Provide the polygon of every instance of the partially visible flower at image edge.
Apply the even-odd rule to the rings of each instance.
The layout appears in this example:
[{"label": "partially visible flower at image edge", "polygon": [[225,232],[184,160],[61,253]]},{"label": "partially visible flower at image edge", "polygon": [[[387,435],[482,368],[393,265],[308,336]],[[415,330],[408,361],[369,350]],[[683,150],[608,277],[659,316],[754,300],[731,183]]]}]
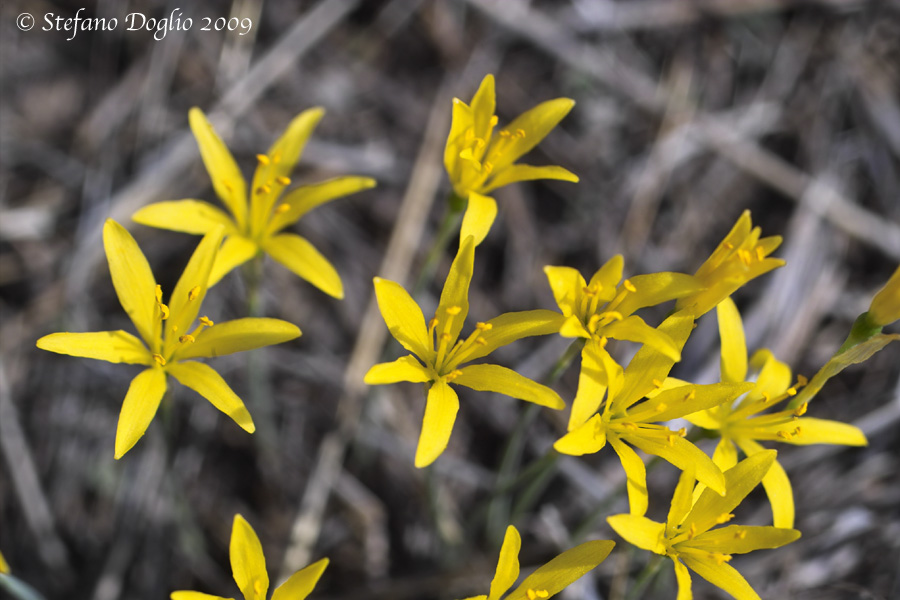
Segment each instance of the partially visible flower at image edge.
[{"label": "partially visible flower at image edge", "polygon": [[257,155],[258,165],[249,189],[233,157],[200,108],[192,108],[189,113],[189,122],[216,193],[229,210],[230,215],[207,202],[191,199],[154,203],[140,209],[132,217],[134,221],[148,226],[194,234],[206,234],[219,224],[225,227],[225,241],[210,274],[209,286],[213,286],[230,271],[264,252],[300,277],[333,297],[343,298],[343,286],[337,271],[325,257],[303,236],[282,232],[314,208],[334,199],[374,187],[376,182],[369,177],[349,176],[336,177],[316,184],[301,186],[282,194],[291,182],[289,176],[300,156],[311,133],[324,114],[320,107],[306,110],[293,119],[283,134],[265,154]]},{"label": "partially visible flower at image edge", "polygon": [[[550,598],[564,589],[605,560],[615,545],[611,540],[595,540],[586,542],[564,552],[537,569],[522,582],[505,600],[533,600]],[[518,579],[520,568],[518,557],[521,546],[521,538],[515,527],[511,525],[507,527],[494,577],[491,583],[489,595],[481,595],[467,598],[466,600],[499,600]]]},{"label": "partially visible flower at image edge", "polygon": [[[237,514],[234,518],[229,551],[234,580],[237,584],[245,600],[266,600],[269,584],[265,558],[260,541],[254,530],[241,515]],[[304,600],[313,590],[329,563],[329,559],[324,558],[296,572],[274,591],[270,600]],[[182,590],[170,593],[171,600],[234,600],[199,592]]]},{"label": "partially visible flower at image edge", "polygon": [[109,218],[103,228],[103,242],[113,284],[120,302],[140,335],[140,339],[123,330],[82,333],[54,333],[40,338],[36,344],[38,348],[56,353],[120,363],[143,365],[147,367],[132,380],[121,409],[116,435],[115,458],[121,458],[142,436],[152,420],[167,389],[167,374],[197,392],[251,434],[255,429],[252,418],[241,400],[216,371],[206,364],[188,359],[220,356],[288,341],[302,335],[298,327],[285,321],[267,318],[243,318],[216,324],[206,316],[197,317],[208,288],[207,281],[224,233],[224,227],[218,226],[201,240],[172,292],[168,305],[162,302],[162,289],[157,283],[146,259],[134,239],[121,225]]},{"label": "partially visible flower at image edge", "polygon": [[577,176],[561,166],[535,166],[515,163],[518,159],[536,146],[571,110],[576,102],[567,98],[558,98],[541,103],[517,117],[507,126],[495,132],[497,124],[494,76],[488,73],[483,80],[469,105],[457,98],[453,99],[452,122],[444,153],[444,164],[456,196],[468,202],[462,225],[460,240],[473,235],[476,245],[480,244],[489,231],[497,212],[496,200],[486,195],[500,187],[519,181],[542,179],[551,179],[578,182]]}]

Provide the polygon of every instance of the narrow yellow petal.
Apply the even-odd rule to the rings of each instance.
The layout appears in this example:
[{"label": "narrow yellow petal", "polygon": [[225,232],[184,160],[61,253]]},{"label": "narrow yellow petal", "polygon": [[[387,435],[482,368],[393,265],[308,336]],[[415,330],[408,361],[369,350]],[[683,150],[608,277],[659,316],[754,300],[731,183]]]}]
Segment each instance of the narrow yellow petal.
[{"label": "narrow yellow petal", "polygon": [[750,363],[753,368],[759,370],[755,383],[755,388],[741,403],[741,407],[754,404],[759,405],[759,410],[748,408],[748,415],[763,410],[775,402],[758,403],[757,401],[767,397],[774,400],[781,396],[792,384],[792,372],[790,367],[776,358],[769,349],[760,349],[755,352],[751,358]]},{"label": "narrow yellow petal", "polygon": [[36,343],[37,348],[61,354],[103,360],[114,363],[141,364],[150,366],[154,364],[152,356],[142,342],[135,336],[122,330],[111,331],[80,333],[53,333],[39,339]]},{"label": "narrow yellow petal", "polygon": [[874,324],[881,326],[887,325],[895,321],[900,320],[900,265],[898,267],[888,281],[876,294],[873,298],[868,313],[869,317]]},{"label": "narrow yellow petal", "polygon": [[491,120],[495,113],[496,100],[495,99],[495,81],[492,74],[487,74],[483,79],[472,100],[471,106],[473,118],[473,123],[475,136],[484,139],[486,142],[490,135],[490,131],[493,126]]},{"label": "narrow yellow petal", "polygon": [[[465,132],[470,128],[474,129],[474,117],[471,107],[455,97],[452,104],[452,112],[451,125],[444,151],[444,164],[449,177],[455,188],[460,181],[460,171],[458,167],[461,161],[459,155],[465,144]],[[464,197],[465,193],[456,190]]]},{"label": "narrow yellow petal", "polygon": [[573,314],[565,318],[559,328],[559,333],[562,337],[571,338],[590,338],[591,334],[584,325],[582,321],[578,316]]},{"label": "narrow yellow petal", "polygon": [[678,591],[676,600],[693,600],[692,589],[692,583],[689,570],[685,565],[676,558],[672,558],[674,564],[676,579],[678,586]]},{"label": "narrow yellow petal", "polygon": [[[768,497],[773,513],[773,526],[780,528],[792,528],[794,524],[795,508],[791,483],[785,471],[779,462],[775,460],[762,480],[762,484]],[[738,438],[736,442],[744,453],[748,456],[764,451],[764,447],[752,440]]]},{"label": "narrow yellow petal", "polygon": [[681,386],[661,392],[654,397],[632,407],[628,414],[629,419],[636,421],[649,422],[662,422],[686,416],[696,412],[729,403],[742,394],[753,388],[753,383],[725,383]]},{"label": "narrow yellow petal", "polygon": [[644,515],[648,507],[649,499],[646,477],[646,468],[643,461],[637,453],[615,435],[609,435],[609,442],[619,457],[627,478],[626,484],[631,515]]},{"label": "narrow yellow petal", "polygon": [[486,356],[498,348],[520,339],[527,337],[552,334],[557,332],[563,319],[558,312],[542,309],[526,311],[521,311],[505,313],[488,321],[489,328],[485,329],[480,337],[485,344],[475,346],[473,350],[465,354],[465,361],[469,361]]},{"label": "narrow yellow petal", "polygon": [[747,374],[747,353],[745,337],[741,318],[735,303],[728,296],[717,305],[717,314],[719,331],[721,342],[721,381],[731,383],[745,381]]},{"label": "narrow yellow petal", "polygon": [[582,275],[574,268],[562,266],[545,266],[544,270],[556,302],[564,316],[579,315],[579,308],[584,288],[588,286]]},{"label": "narrow yellow petal", "polygon": [[[270,220],[266,230],[267,235],[273,235],[285,227],[297,221],[311,210],[335,199],[375,187],[376,182],[373,178],[354,176],[343,176],[330,179],[316,184],[301,186],[291,191],[282,198],[279,205]],[[281,209],[282,204],[285,208]]]},{"label": "narrow yellow petal", "polygon": [[489,179],[489,183],[484,187],[483,192],[488,193],[496,189],[516,182],[546,179],[579,182],[578,176],[563,167],[554,165],[544,166],[535,166],[523,164],[513,164],[499,171]]},{"label": "narrow yellow petal", "polygon": [[[611,540],[595,540],[583,543],[560,554],[528,576],[516,590],[508,596],[506,600],[529,600],[533,597],[540,598],[549,598],[557,594],[583,576],[605,560],[615,545]],[[532,595],[527,594],[532,589]]]},{"label": "narrow yellow petal", "polygon": [[682,523],[692,506],[692,499],[694,486],[696,479],[694,475],[694,469],[692,468],[682,471],[671,502],[666,524],[667,535],[671,537],[671,533]]},{"label": "narrow yellow petal", "polygon": [[225,212],[206,202],[192,199],[167,201],[150,204],[140,209],[132,215],[132,220],[143,225],[174,231],[200,235],[210,232],[218,225],[224,226],[226,234],[237,233],[236,224]]},{"label": "narrow yellow petal", "polygon": [[421,365],[413,356],[408,355],[391,362],[373,365],[365,375],[364,382],[369,385],[389,384],[403,381],[419,383],[424,383],[430,381],[432,377],[426,368]]},{"label": "narrow yellow petal", "polygon": [[621,302],[616,305],[615,309],[623,316],[627,316],[644,307],[654,306],[698,292],[703,289],[702,284],[693,276],[680,273],[666,272],[659,272],[650,274],[631,276],[629,280],[636,291],[627,294]]},{"label": "narrow yellow petal", "polygon": [[802,417],[785,424],[770,425],[765,427],[755,427],[753,430],[755,439],[763,439],[774,440],[795,445],[828,444],[854,446],[864,446],[868,444],[864,433],[858,428],[852,425],[836,421],[806,417]]},{"label": "narrow yellow petal", "polygon": [[169,595],[171,600],[232,600],[234,599],[221,597],[194,591],[186,591],[182,590],[173,592]]},{"label": "narrow yellow petal", "polygon": [[214,230],[206,234],[196,248],[175,287],[169,301],[170,316],[164,323],[165,330],[163,352],[163,356],[169,356],[179,342],[179,337],[190,330],[199,312],[208,287],[209,276],[224,234],[224,229],[218,225]]},{"label": "narrow yellow petal", "polygon": [[657,522],[643,516],[631,514],[621,514],[608,517],[607,521],[613,530],[628,542],[637,547],[657,554],[665,554],[666,550],[663,541],[665,530],[665,524]]},{"label": "narrow yellow petal", "polygon": [[557,452],[573,456],[579,456],[596,453],[604,447],[607,440],[606,427],[602,420],[601,415],[596,414],[583,424],[577,427],[555,442],[553,447]]},{"label": "narrow yellow petal", "polygon": [[601,301],[611,301],[616,295],[617,287],[622,278],[624,267],[624,259],[622,255],[615,255],[606,262],[592,277],[588,285],[593,287],[598,288],[597,293]]},{"label": "narrow yellow petal", "polygon": [[790,543],[800,538],[800,532],[791,528],[783,528],[767,526],[752,526],[733,525],[701,533],[685,544],[693,548],[728,554],[740,554],[762,549],[774,549]]},{"label": "narrow yellow petal", "polygon": [[453,379],[453,383],[481,391],[495,392],[557,410],[565,409],[565,404],[558,394],[548,387],[533,381],[508,368],[491,364],[477,364],[462,368],[458,376]]},{"label": "narrow yellow petal", "polygon": [[444,380],[439,380],[429,389],[423,422],[415,458],[415,466],[421,468],[430,465],[447,447],[459,407],[458,398],[456,394]]},{"label": "narrow yellow petal", "polygon": [[296,572],[286,581],[275,589],[271,600],[304,600],[312,592],[325,570],[329,563],[329,558],[324,558]]},{"label": "narrow yellow petal", "polygon": [[520,132],[524,135],[512,136],[510,143],[494,156],[488,155],[486,159],[492,163],[495,170],[499,171],[506,168],[537,145],[569,112],[575,104],[573,100],[566,98],[556,98],[542,103],[525,112],[511,122],[505,129],[511,132]]},{"label": "narrow yellow petal", "polygon": [[479,194],[473,191],[469,193],[467,207],[463,217],[460,233],[460,239],[465,240],[468,236],[473,236],[475,247],[481,243],[489,232],[497,214],[498,209],[496,201],[491,197]]},{"label": "narrow yellow petal", "polygon": [[229,551],[234,580],[247,600],[266,599],[269,583],[265,559],[260,541],[256,533],[242,515],[236,514],[234,519]]},{"label": "narrow yellow petal", "polygon": [[152,351],[158,351],[160,340],[160,322],[156,312],[157,308],[155,299],[156,281],[146,259],[134,239],[126,229],[109,218],[103,227],[103,242],[113,284],[121,304],[132,321],[141,337]]},{"label": "narrow yellow petal", "polygon": [[337,272],[330,262],[303,237],[293,234],[285,233],[266,239],[263,243],[264,250],[275,260],[325,293],[335,298],[342,299],[344,294],[341,280]]},{"label": "narrow yellow petal", "polygon": [[454,313],[450,327],[446,331],[450,337],[450,347],[458,338],[468,312],[468,292],[474,268],[474,239],[470,236],[463,240],[445,281],[436,315],[441,320],[446,319],[450,308]]},{"label": "narrow yellow petal", "polygon": [[218,252],[208,279],[208,288],[213,286],[234,269],[256,256],[261,250],[257,244],[240,235],[235,234],[227,236]]},{"label": "narrow yellow petal", "polygon": [[249,433],[253,433],[255,429],[251,416],[241,400],[215,370],[206,364],[192,361],[185,362],[170,362],[166,367],[166,371],[182,384],[198,393],[212,403],[215,407],[235,421],[239,426]]},{"label": "narrow yellow petal", "polygon": [[711,583],[729,593],[737,600],[760,600],[760,598],[739,572],[726,563],[719,564],[712,559],[701,559],[689,554],[681,555],[686,566]]},{"label": "narrow yellow petal", "polygon": [[204,114],[200,109],[195,107],[189,111],[189,123],[199,148],[203,162],[209,175],[216,193],[234,216],[239,229],[243,229],[246,222],[247,204],[246,183],[232,155]]},{"label": "narrow yellow petal", "polygon": [[7,562],[2,553],[0,553],[0,573],[5,574],[10,573],[10,568]]},{"label": "narrow yellow petal", "polygon": [[518,557],[521,546],[521,538],[516,528],[511,525],[507,527],[501,548],[495,575],[491,583],[488,600],[499,600],[503,594],[517,581],[519,574],[519,562]]},{"label": "narrow yellow petal", "polygon": [[201,331],[192,342],[182,342],[173,354],[171,360],[176,361],[192,358],[221,356],[285,342],[300,337],[301,331],[296,326],[283,320],[268,318],[243,318],[230,321],[218,323]]},{"label": "narrow yellow petal", "polygon": [[422,312],[418,305],[403,287],[392,281],[376,277],[373,281],[377,302],[383,318],[392,336],[409,351],[421,358],[425,362],[431,362],[433,358],[433,342],[429,338]]},{"label": "narrow yellow petal", "polygon": [[591,351],[594,345],[586,344],[582,351],[582,357],[577,390],[573,403],[567,428],[570,432],[584,424],[592,416],[597,413],[606,393],[608,380],[607,373],[597,352]]},{"label": "narrow yellow petal", "polygon": [[697,480],[710,487],[715,493],[724,494],[727,488],[722,472],[705,453],[689,441],[675,434],[666,439],[642,436],[638,433],[622,436],[631,444],[649,454],[656,455],[683,470],[694,468]]},{"label": "narrow yellow petal", "polygon": [[671,360],[676,362],[681,360],[680,346],[664,332],[649,326],[639,317],[633,315],[612,323],[603,328],[603,335],[611,338],[630,341],[646,345],[658,351]]},{"label": "narrow yellow petal", "polygon": [[[737,449],[731,439],[721,438],[713,454],[712,460],[723,472],[735,466],[738,461]],[[748,456],[756,452],[745,452]],[[756,451],[764,449],[761,446]]]},{"label": "narrow yellow petal", "polygon": [[167,388],[165,372],[161,368],[152,367],[143,371],[132,380],[122,406],[118,422],[115,445],[115,458],[119,460],[142,437],[156,413],[160,402]]}]

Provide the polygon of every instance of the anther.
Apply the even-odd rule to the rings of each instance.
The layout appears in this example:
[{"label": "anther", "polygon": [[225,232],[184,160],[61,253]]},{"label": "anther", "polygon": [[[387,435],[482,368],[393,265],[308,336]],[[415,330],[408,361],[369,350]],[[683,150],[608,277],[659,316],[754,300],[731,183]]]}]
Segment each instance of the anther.
[{"label": "anther", "polygon": [[475,344],[481,346],[486,346],[488,342],[484,339],[482,338],[478,338],[475,340]]},{"label": "anther", "polygon": [[695,523],[691,523],[688,533],[688,538],[689,540],[693,539],[696,534],[696,525]]},{"label": "anther", "polygon": [[477,329],[481,331],[489,331],[493,328],[492,324],[483,322],[480,322],[476,323],[476,329]]},{"label": "anther", "polygon": [[290,205],[287,203],[281,203],[274,209],[274,213],[277,214],[282,214],[290,210]]},{"label": "anther", "polygon": [[438,319],[435,317],[429,321],[428,328],[429,330],[433,330],[437,325],[439,323]]},{"label": "anther", "polygon": [[492,116],[489,123],[490,123],[490,127],[493,127],[497,125],[498,121],[498,119],[497,115],[492,115]]},{"label": "anther", "polygon": [[662,413],[668,409],[668,405],[663,402],[661,402],[655,407],[656,412]]},{"label": "anther", "polygon": [[687,431],[685,427],[681,427],[677,432],[679,436],[683,438],[686,437]]},{"label": "anther", "polygon": [[637,431],[639,428],[635,423],[629,422],[622,422],[621,424],[622,428],[627,429],[633,431]]},{"label": "anther", "polygon": [[786,440],[790,440],[793,437],[790,431],[782,430],[777,432],[777,436],[781,438]]},{"label": "anther", "polygon": [[723,244],[723,247],[727,250],[731,250],[735,247],[729,242],[727,242]]},{"label": "anther", "polygon": [[746,530],[740,530],[735,533],[734,538],[737,539],[745,539],[747,534]]},{"label": "anther", "polygon": [[283,186],[285,186],[290,185],[291,181],[291,179],[285,176],[280,176],[276,178],[276,182]]},{"label": "anther", "polygon": [[693,389],[684,397],[683,401],[685,401],[685,402],[694,400],[696,397],[696,391],[697,390]]},{"label": "anther", "polygon": [[520,128],[516,130],[515,135],[518,138],[522,138],[526,137],[526,132],[522,129]]},{"label": "anther", "polygon": [[445,332],[441,334],[440,339],[443,341],[447,342],[451,341],[452,337],[450,333],[446,332]]},{"label": "anther", "polygon": [[636,287],[631,283],[629,279],[625,279],[623,283],[623,287],[628,291],[633,293],[637,291]]},{"label": "anther", "polygon": [[732,556],[727,554],[717,553],[710,553],[708,558],[715,560],[718,565],[721,565],[731,560]]},{"label": "anther", "polygon": [[722,513],[716,520],[716,524],[723,524],[729,521],[734,518],[735,515],[732,513]]},{"label": "anther", "polygon": [[164,357],[162,355],[154,353],[152,356],[156,363],[160,365],[160,366],[164,366],[166,365],[166,361]]},{"label": "anther", "polygon": [[499,132],[499,137],[506,139],[511,137],[511,133],[507,130],[504,129]]},{"label": "anther", "polygon": [[452,381],[461,375],[462,375],[462,371],[457,369],[452,371],[451,372],[444,376],[444,380],[448,383]]},{"label": "anther", "polygon": [[765,256],[765,252],[763,248],[760,246],[756,246],[755,250],[756,252],[757,260],[760,261],[764,260]]},{"label": "anther", "polygon": [[257,154],[256,158],[261,165],[266,165],[266,166],[270,164],[270,159],[267,155],[261,154]]},{"label": "anther", "polygon": [[549,592],[544,589],[539,589],[537,590],[529,588],[526,592],[527,600],[535,600],[541,598],[549,598]]},{"label": "anther", "polygon": [[451,307],[447,307],[446,312],[448,315],[453,316],[460,314],[461,310],[461,306],[449,306]]},{"label": "anther", "polygon": [[195,339],[192,335],[188,334],[186,334],[179,337],[179,342],[182,343],[192,343],[196,340]]},{"label": "anther", "polygon": [[795,396],[797,393],[797,391],[795,387],[791,387],[787,389],[786,392],[788,396]]},{"label": "anther", "polygon": [[195,286],[189,290],[188,295],[188,300],[191,301],[195,300],[199,296],[201,291],[201,287],[199,286]]},{"label": "anther", "polygon": [[808,383],[808,378],[798,373],[797,378],[797,382],[795,386],[796,387],[803,387],[807,385]]},{"label": "anther", "polygon": [[799,417],[806,413],[808,408],[808,403],[804,402],[794,410],[793,415],[797,417]]},{"label": "anther", "polygon": [[482,167],[485,172],[489,174],[493,169],[493,164],[487,161],[483,161]]},{"label": "anther", "polygon": [[201,316],[199,319],[200,323],[208,327],[212,327],[214,324],[214,322],[206,316]]},{"label": "anther", "polygon": [[658,379],[654,378],[652,381],[653,385],[658,389],[663,387],[663,382]]}]

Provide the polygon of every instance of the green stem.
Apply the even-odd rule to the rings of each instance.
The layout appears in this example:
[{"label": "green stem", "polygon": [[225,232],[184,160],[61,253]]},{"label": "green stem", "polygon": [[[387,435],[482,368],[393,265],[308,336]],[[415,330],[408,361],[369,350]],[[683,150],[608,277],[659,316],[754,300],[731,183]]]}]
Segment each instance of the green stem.
[{"label": "green stem", "polygon": [[882,327],[872,322],[867,312],[860,315],[855,321],[848,336],[840,348],[835,354],[840,354],[857,345],[868,340],[882,331]]},{"label": "green stem", "polygon": [[445,204],[445,210],[434,241],[427,254],[412,290],[412,294],[415,298],[433,277],[440,259],[444,253],[454,233],[458,232],[467,203],[467,199],[461,198],[452,191]]},{"label": "green stem", "polygon": [[665,556],[654,554],[643,569],[638,575],[633,586],[626,595],[625,600],[635,600],[640,597],[643,592],[656,576],[659,572]]}]

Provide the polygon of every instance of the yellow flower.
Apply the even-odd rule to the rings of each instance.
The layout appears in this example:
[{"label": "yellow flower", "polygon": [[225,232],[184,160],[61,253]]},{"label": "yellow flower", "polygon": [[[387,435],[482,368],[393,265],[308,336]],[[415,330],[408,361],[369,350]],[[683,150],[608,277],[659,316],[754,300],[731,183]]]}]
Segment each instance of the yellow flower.
[{"label": "yellow flower", "polygon": [[900,267],[898,267],[883,288],[876,294],[871,303],[868,313],[870,321],[877,326],[882,327],[900,319]]},{"label": "yellow flower", "polygon": [[775,548],[785,545],[799,538],[801,532],[787,528],[734,525],[713,529],[716,525],[725,523],[733,517],[732,511],[758,484],[775,460],[775,451],[769,450],[754,454],[725,472],[727,494],[721,496],[709,489],[704,490],[692,505],[694,478],[690,471],[684,471],[676,488],[666,523],[659,523],[642,516],[631,514],[615,515],[607,519],[611,527],[623,538],[637,547],[668,557],[673,561],[679,589],[677,600],[688,600],[692,598],[690,569],[705,579],[739,600],[759,600],[759,597],[739,572],[728,564],[734,554],[741,554],[760,549]]},{"label": "yellow flower", "polygon": [[157,285],[149,264],[132,236],[118,223],[107,219],[103,232],[103,241],[113,283],[120,302],[135,326],[141,339],[123,330],[85,333],[54,333],[37,340],[37,347],[57,353],[103,360],[115,363],[139,364],[148,367],[132,379],[121,410],[116,436],[115,459],[121,458],[146,431],[167,388],[166,376],[170,375],[208,400],[249,433],[256,429],[243,403],[216,371],[207,365],[188,359],[218,356],[284,342],[298,337],[301,332],[297,327],[284,321],[273,319],[246,318],[215,324],[206,316],[197,317],[207,290],[207,280],[223,236],[223,227],[217,227],[202,239],[177,283],[167,305],[163,303],[161,286]]},{"label": "yellow flower", "polygon": [[694,275],[702,289],[696,293],[680,298],[675,306],[677,310],[690,309],[696,317],[703,315],[750,280],[785,264],[785,260],[768,257],[781,244],[782,238],[778,236],[772,236],[760,239],[760,227],[752,228],[750,211],[744,211],[730,232]]},{"label": "yellow flower", "polygon": [[486,356],[499,347],[528,336],[549,334],[557,331],[559,315],[553,311],[541,310],[506,313],[485,323],[478,323],[474,332],[464,340],[458,339],[468,312],[468,289],[472,277],[474,257],[474,239],[470,236],[464,240],[451,267],[434,317],[427,326],[421,309],[401,285],[376,277],[374,281],[376,296],[381,313],[391,333],[411,354],[392,362],[376,364],[365,374],[365,383],[372,385],[407,381],[427,384],[427,400],[423,423],[415,459],[416,467],[423,467],[432,463],[447,446],[459,406],[457,394],[448,384],[462,385],[476,390],[497,392],[554,409],[564,409],[564,403],[557,393],[507,368],[489,364],[479,364],[462,367],[462,363]]},{"label": "yellow flower", "polygon": [[[260,541],[250,524],[238,513],[234,519],[230,545],[230,559],[234,578],[245,600],[266,600],[269,583],[269,579],[266,569],[265,559]],[[296,572],[281,585],[274,590],[271,600],[304,600],[312,591],[329,563],[328,559],[324,558]],[[171,593],[170,600],[232,600],[220,597],[193,591],[177,591]]]},{"label": "yellow flower", "polygon": [[577,182],[579,177],[559,166],[535,166],[513,163],[538,144],[566,115],[574,105],[574,100],[559,98],[541,103],[521,115],[500,131],[493,132],[499,120],[495,114],[495,88],[493,75],[487,74],[469,105],[456,98],[453,101],[452,122],[444,153],[444,163],[455,193],[459,198],[468,199],[468,208],[462,224],[461,239],[474,235],[476,245],[480,244],[489,230],[497,212],[496,202],[487,194],[500,187],[519,181],[541,179],[553,179]]},{"label": "yellow flower", "polygon": [[5,559],[2,553],[0,553],[0,573],[5,574],[6,574],[10,573],[10,569],[8,564]]},{"label": "yellow flower", "polygon": [[[528,577],[513,592],[506,596],[506,600],[533,600],[550,598],[561,591],[605,560],[616,543],[606,540],[596,540],[583,543],[561,554],[536,570]],[[518,556],[521,545],[521,538],[516,528],[510,525],[507,529],[501,549],[497,567],[490,589],[490,594],[471,597],[465,600],[499,600],[515,583],[519,575],[519,565]]]},{"label": "yellow flower", "polygon": [[309,109],[298,115],[266,154],[257,155],[258,165],[249,190],[249,205],[247,185],[230,152],[200,109],[192,108],[189,113],[189,121],[214,188],[231,215],[205,202],[198,200],[169,201],[152,204],[137,211],[133,217],[136,222],[155,227],[194,234],[206,234],[218,225],[224,226],[226,238],[211,272],[209,285],[213,286],[228,272],[263,252],[324,292],[336,298],[343,298],[342,282],[334,267],[303,236],[281,232],[314,208],[331,200],[373,187],[376,182],[371,178],[351,176],[339,177],[316,184],[297,187],[281,197],[282,193],[290,183],[289,176],[314,128],[325,112],[320,108]]},{"label": "yellow flower", "polygon": [[[553,445],[561,453],[578,456],[599,451],[609,442],[619,457],[626,474],[630,509],[633,514],[644,514],[648,504],[645,467],[641,458],[628,444],[664,459],[682,470],[696,468],[698,479],[721,494],[726,491],[721,471],[706,454],[685,438],[685,429],[674,431],[659,423],[678,418],[732,400],[753,386],[743,383],[735,384],[689,385],[667,390],[665,382],[675,360],[646,344],[637,353],[624,371],[612,361],[602,366],[591,361],[592,354],[585,354],[576,402],[581,402],[569,423],[569,432]],[[680,350],[692,330],[693,320],[689,314],[676,313],[661,324],[659,329],[671,337]],[[605,385],[598,385],[595,374],[602,371],[606,375]],[[587,387],[592,393],[584,393],[582,386]],[[604,391],[608,396],[603,404]]]},{"label": "yellow flower", "polygon": [[[721,436],[712,460],[724,471],[738,463],[738,448],[748,456],[761,452],[763,448],[757,441],[776,441],[795,445],[832,444],[862,446],[868,444],[865,435],[856,427],[845,423],[801,416],[806,412],[806,403],[797,408],[762,414],[766,410],[796,395],[799,384],[791,384],[792,376],[790,367],[779,361],[767,350],[758,350],[749,362],[760,371],[752,389],[735,403],[729,402],[686,417],[693,424],[715,432]],[[730,384],[746,381],[748,368],[747,353],[741,317],[733,301],[727,297],[717,306],[717,311],[721,341],[721,380]],[[793,527],[794,509],[792,487],[785,471],[776,460],[762,481],[773,510],[773,522],[776,527]]]}]

